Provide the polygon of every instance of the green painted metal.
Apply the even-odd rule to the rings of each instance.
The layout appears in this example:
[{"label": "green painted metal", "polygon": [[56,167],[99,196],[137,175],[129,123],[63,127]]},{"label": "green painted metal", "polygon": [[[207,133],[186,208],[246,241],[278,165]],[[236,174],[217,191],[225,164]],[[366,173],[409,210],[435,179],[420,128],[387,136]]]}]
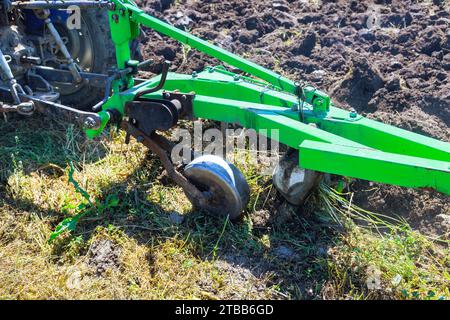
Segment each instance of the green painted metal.
[{"label": "green painted metal", "polygon": [[[163,90],[186,92],[194,92],[193,111],[195,117],[227,122],[236,122],[247,128],[252,128],[300,151],[299,165],[308,169],[403,186],[432,188],[450,195],[450,144],[371,120],[354,113],[335,107],[327,95],[311,86],[300,87],[295,82],[176,28],[145,13],[128,0],[113,0],[115,8],[109,13],[112,37],[116,50],[118,69],[125,69],[130,60],[129,42],[138,35],[139,24],[144,25],[231,65],[261,80],[228,72],[222,67],[208,68],[203,72],[190,75],[169,73]],[[123,115],[125,102],[133,100],[139,91],[155,86],[160,80],[159,76],[135,86],[131,74],[113,82],[113,92],[110,98],[103,106],[101,129],[87,131],[89,138],[100,135],[109,119],[107,109],[115,109]],[[162,98],[162,90],[142,97],[147,98]]]},{"label": "green painted metal", "polygon": [[[252,80],[247,81],[242,77],[238,78],[233,74],[219,69],[209,68],[195,76],[169,73],[164,90],[179,90],[183,92],[195,92],[194,107],[194,115],[199,118],[238,123],[244,127],[253,129],[300,151],[300,166],[309,169],[369,180],[411,187],[421,187],[432,188],[450,194],[450,145],[433,139],[358,116],[352,115],[347,111],[332,106],[328,113],[316,113],[310,104],[304,103],[304,123],[299,120],[299,112],[295,111],[298,98],[274,88],[270,88]],[[121,93],[130,100],[139,91],[156,85],[159,81],[159,76],[144,84]],[[146,96],[150,98],[159,98],[163,95],[162,91]],[[278,130],[275,137],[270,136],[274,129]]]},{"label": "green painted metal", "polygon": [[440,191],[444,193],[450,194],[450,177],[449,162],[439,161],[418,157],[414,157],[384,152],[367,148],[357,148],[307,140],[300,145],[300,166],[310,169],[324,172],[353,177],[364,177],[364,179],[383,183],[394,184],[407,187],[415,187],[432,188]]},{"label": "green painted metal", "polygon": [[100,117],[101,121],[101,124],[99,129],[86,129],[85,132],[88,138],[91,139],[92,139],[96,137],[101,134],[107,125],[110,120],[110,114],[107,112],[103,110],[98,113]]},{"label": "green painted metal", "polygon": [[415,156],[419,155],[425,158],[450,162],[450,144],[418,134],[414,133],[362,117],[357,121],[352,122],[332,121],[323,120],[322,127],[323,129],[336,134],[358,142],[370,147],[387,152],[396,153],[406,155]]}]

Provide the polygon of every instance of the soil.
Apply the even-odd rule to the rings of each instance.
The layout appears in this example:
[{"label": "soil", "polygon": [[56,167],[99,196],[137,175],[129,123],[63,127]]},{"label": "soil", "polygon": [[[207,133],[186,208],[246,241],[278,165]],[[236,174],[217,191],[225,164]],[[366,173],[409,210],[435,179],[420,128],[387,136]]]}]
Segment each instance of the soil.
[{"label": "soil", "polygon": [[[448,2],[438,0],[422,2],[409,0],[341,1],[281,0],[273,1],[263,0],[259,1],[217,0],[203,1],[137,0],[138,5],[148,13],[153,15],[266,67],[282,73],[292,79],[305,80],[328,93],[336,104],[347,109],[353,108],[359,113],[371,118],[448,142],[450,141],[450,11]],[[449,207],[449,197],[433,191],[409,189],[360,181],[356,181],[351,187],[356,191],[356,203],[371,210],[402,215],[415,227],[430,235],[448,233],[448,225],[441,221],[448,221]],[[219,62],[193,50],[186,50],[175,41],[169,40],[154,32],[146,30],[147,38],[142,40],[144,58],[165,59],[173,61],[172,71],[181,72],[201,71],[206,65],[215,65]],[[150,71],[158,74],[161,70],[161,64],[155,64]]]},{"label": "soil", "polygon": [[100,239],[92,243],[89,249],[89,253],[90,255],[88,263],[94,270],[96,275],[99,276],[101,275],[109,269],[116,269],[119,267],[120,263],[119,259],[120,255],[120,247],[112,241],[107,239]]}]

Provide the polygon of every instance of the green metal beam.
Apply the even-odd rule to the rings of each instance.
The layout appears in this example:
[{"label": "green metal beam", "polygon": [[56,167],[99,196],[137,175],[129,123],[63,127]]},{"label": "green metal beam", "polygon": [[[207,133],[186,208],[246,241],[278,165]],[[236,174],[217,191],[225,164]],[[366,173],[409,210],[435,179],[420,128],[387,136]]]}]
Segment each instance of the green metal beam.
[{"label": "green metal beam", "polygon": [[299,165],[304,168],[356,178],[408,187],[423,188],[432,188],[444,193],[450,194],[450,173],[449,162],[439,161],[384,152],[367,148],[358,148],[314,141],[304,141],[299,147]]},{"label": "green metal beam", "polygon": [[362,117],[354,121],[341,121],[331,118],[322,119],[321,124],[321,128],[327,131],[360,143],[372,148],[386,152],[414,156],[420,155],[425,158],[450,162],[450,144],[428,137],[379,122]]},{"label": "green metal beam", "polygon": [[296,94],[297,88],[296,83],[276,73],[257,64],[242,58],[195,36],[179,29],[152,16],[147,14],[143,10],[130,3],[124,4],[124,6],[132,12],[130,19],[136,23],[140,23],[184,44],[189,46],[218,59],[243,71],[251,74],[276,86],[288,92]]},{"label": "green metal beam", "polygon": [[324,131],[312,126],[290,118],[283,114],[279,107],[213,97],[197,95],[194,100],[194,113],[196,117],[226,122],[237,123],[246,128],[252,128],[259,132],[262,130],[267,132],[270,138],[271,130],[278,130],[278,141],[293,148],[298,149],[298,145],[305,140],[313,140],[331,143],[337,143],[363,147],[360,144]]}]

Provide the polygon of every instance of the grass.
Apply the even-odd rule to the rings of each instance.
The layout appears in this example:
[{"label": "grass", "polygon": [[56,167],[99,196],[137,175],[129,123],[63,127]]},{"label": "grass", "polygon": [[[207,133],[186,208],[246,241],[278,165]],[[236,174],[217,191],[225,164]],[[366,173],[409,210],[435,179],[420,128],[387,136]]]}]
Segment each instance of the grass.
[{"label": "grass", "polygon": [[[344,198],[337,192],[322,184],[320,191],[320,195],[326,204],[325,210],[330,212],[329,216],[333,218],[340,226],[344,226],[345,232],[341,235],[332,252],[332,258],[327,263],[329,267],[329,274],[334,280],[335,286],[329,286],[331,297],[347,296],[353,298],[364,298],[425,299],[448,299],[450,292],[449,282],[450,278],[450,268],[449,241],[442,239],[431,239],[411,229],[407,222],[385,215],[372,213],[360,208]],[[366,283],[361,284],[361,280]]]},{"label": "grass", "polygon": [[[125,146],[123,133],[110,132],[97,141],[86,141],[78,130],[72,126],[42,118],[25,120],[15,119],[0,124],[0,159],[1,163],[0,204],[0,299],[170,299],[224,299],[228,298],[263,299],[368,299],[373,298],[436,299],[449,297],[449,256],[448,243],[444,241],[437,243],[410,229],[405,222],[364,211],[350,203],[351,195],[340,194],[324,185],[312,196],[300,211],[282,204],[270,182],[270,177],[261,175],[258,164],[245,162],[238,165],[250,183],[252,195],[243,221],[235,223],[194,210],[180,188],[164,179],[160,162],[142,146],[134,142]],[[70,160],[75,164],[74,178],[94,202],[103,203],[111,196],[118,197],[118,205],[102,207],[101,213],[96,209],[83,217],[72,234],[64,233],[52,243],[47,242],[55,227],[66,217],[77,213],[77,206],[85,200],[68,180]],[[114,249],[101,261],[95,260],[95,248],[106,241]],[[172,213],[178,215],[184,220],[179,224],[170,219]],[[101,273],[97,271],[103,264],[107,266]],[[374,281],[375,287],[368,285],[368,280]]]}]

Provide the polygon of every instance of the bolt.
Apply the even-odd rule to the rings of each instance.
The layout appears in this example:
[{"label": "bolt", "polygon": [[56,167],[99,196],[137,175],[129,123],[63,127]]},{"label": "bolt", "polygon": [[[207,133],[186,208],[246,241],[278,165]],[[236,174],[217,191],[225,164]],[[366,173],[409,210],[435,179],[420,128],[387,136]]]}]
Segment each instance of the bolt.
[{"label": "bolt", "polygon": [[133,118],[132,120],[131,118],[131,122],[133,125],[137,124],[137,120]]},{"label": "bolt", "polygon": [[192,72],[192,77],[195,78],[198,76],[197,72],[193,71],[195,72]]},{"label": "bolt", "polygon": [[97,121],[92,117],[90,116],[86,118],[83,124],[84,128],[87,129],[95,129],[97,126]]},{"label": "bolt", "polygon": [[115,3],[113,2],[109,2],[107,8],[112,11],[114,11],[116,7]]},{"label": "bolt", "polygon": [[123,16],[124,16],[126,12],[125,9],[124,10],[123,8],[119,10],[120,14]]},{"label": "bolt", "polygon": [[170,93],[166,92],[165,94],[164,92],[164,97],[167,99],[171,98],[170,97]]},{"label": "bolt", "polygon": [[18,112],[21,114],[29,115],[29,114],[33,113],[34,109],[34,105],[33,101],[28,101],[30,102],[24,102],[20,103],[17,107]]},{"label": "bolt", "polygon": [[118,23],[119,19],[119,16],[117,14],[113,14],[112,17],[113,21],[116,23]]},{"label": "bolt", "polygon": [[213,73],[214,72],[214,68],[212,67],[208,67],[208,69],[209,73]]},{"label": "bolt", "polygon": [[357,116],[357,112],[355,110],[351,110],[349,114],[349,117],[352,118],[356,118]]},{"label": "bolt", "polygon": [[185,100],[187,100],[187,96],[186,95],[182,95],[182,99]]},{"label": "bolt", "polygon": [[235,75],[234,77],[234,81],[239,81],[240,80],[240,76],[239,75]]}]

